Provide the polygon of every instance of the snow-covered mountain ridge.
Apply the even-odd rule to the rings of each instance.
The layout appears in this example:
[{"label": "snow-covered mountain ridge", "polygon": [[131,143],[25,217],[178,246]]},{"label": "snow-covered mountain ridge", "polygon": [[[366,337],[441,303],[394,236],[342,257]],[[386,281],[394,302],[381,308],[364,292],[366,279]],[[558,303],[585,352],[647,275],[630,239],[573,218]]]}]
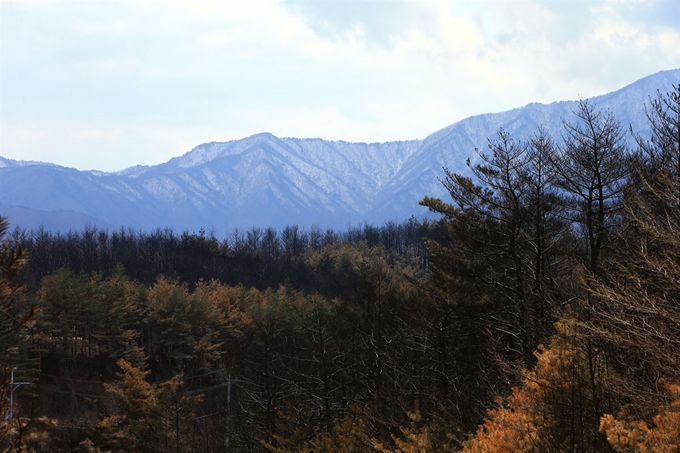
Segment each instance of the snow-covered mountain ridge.
[{"label": "snow-covered mountain ridge", "polygon": [[[80,213],[69,227],[77,229],[82,218],[97,219],[102,226],[131,226],[138,228],[172,227],[178,230],[212,228],[223,233],[234,227],[268,226],[281,227],[288,224],[332,226],[340,228],[361,222],[380,223],[390,220],[400,221],[425,212],[417,203],[425,195],[445,197],[445,192],[438,179],[443,176],[442,167],[464,172],[466,159],[475,157],[474,148],[485,148],[487,140],[502,127],[521,140],[527,139],[541,125],[559,140],[563,119],[570,120],[577,101],[563,101],[545,105],[533,103],[506,112],[474,116],[455,123],[421,140],[380,143],[354,143],[316,139],[280,138],[266,132],[235,141],[206,143],[161,165],[132,167],[118,172],[80,171],[51,164],[21,162],[0,158],[0,214],[14,206],[12,223],[34,228],[41,211],[44,224],[64,226],[64,212]],[[644,105],[659,90],[666,93],[673,84],[680,84],[679,69],[654,74],[617,91],[590,99],[596,106],[613,111],[622,123],[642,132],[647,128]],[[50,221],[50,216],[59,212],[60,222]],[[31,217],[21,218],[28,208]]]}]

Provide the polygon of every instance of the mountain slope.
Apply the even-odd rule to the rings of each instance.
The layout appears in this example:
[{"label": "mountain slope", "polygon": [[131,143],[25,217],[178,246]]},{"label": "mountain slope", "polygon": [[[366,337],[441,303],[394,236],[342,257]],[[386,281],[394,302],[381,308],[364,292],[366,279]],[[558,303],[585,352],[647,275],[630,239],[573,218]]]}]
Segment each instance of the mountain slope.
[{"label": "mountain slope", "polygon": [[[157,166],[139,166],[113,173],[79,171],[50,164],[16,161],[0,158],[0,214],[11,213],[13,223],[34,226],[38,210],[46,225],[65,225],[64,212],[80,213],[91,223],[140,228],[171,227],[179,229],[215,228],[219,234],[235,227],[270,226],[279,228],[288,224],[332,226],[343,228],[349,223],[399,221],[425,212],[417,203],[425,195],[447,197],[438,178],[443,177],[442,166],[458,172],[466,171],[465,159],[476,160],[475,148],[485,149],[487,142],[501,127],[511,132],[516,139],[527,140],[541,125],[559,141],[563,119],[569,120],[577,106],[576,100],[543,105],[534,103],[505,112],[471,117],[435,132],[423,140],[367,144],[315,139],[280,138],[264,133],[231,142],[202,144],[183,155]],[[623,124],[643,133],[647,128],[643,105],[659,90],[664,92],[680,82],[680,69],[651,75],[617,91],[590,99],[596,107],[612,110]],[[50,211],[60,219],[51,222]]]},{"label": "mountain slope", "polygon": [[[432,134],[424,140],[420,149],[394,178],[386,189],[375,211],[374,220],[384,217],[397,218],[402,211],[401,207],[426,194],[443,198],[447,195],[438,178],[443,177],[442,166],[461,174],[467,171],[466,161],[469,157],[473,164],[479,159],[475,149],[486,151],[489,138],[493,138],[501,128],[508,130],[516,140],[527,140],[542,126],[557,142],[561,141],[564,120],[570,121],[578,106],[578,101],[562,101],[549,104],[531,103],[523,107],[504,112],[474,116],[455,123]],[[650,133],[644,108],[650,97],[655,97],[658,90],[665,93],[680,82],[680,69],[655,73],[617,91],[588,99],[595,107],[614,112],[617,118],[627,131],[629,126],[637,133],[644,135]]]}]

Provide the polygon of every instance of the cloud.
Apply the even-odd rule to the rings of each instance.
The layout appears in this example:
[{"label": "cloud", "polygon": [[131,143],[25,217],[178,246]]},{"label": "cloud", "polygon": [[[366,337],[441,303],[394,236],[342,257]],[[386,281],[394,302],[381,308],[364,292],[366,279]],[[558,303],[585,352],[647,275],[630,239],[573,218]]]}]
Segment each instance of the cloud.
[{"label": "cloud", "polygon": [[376,44],[384,46],[391,46],[393,37],[399,35],[404,27],[408,25],[408,2],[400,1],[377,1],[371,2],[351,0],[341,2],[306,0],[287,0],[284,4],[292,11],[304,18],[305,24],[319,36],[333,41],[340,40],[348,34],[359,34],[370,44]]},{"label": "cloud", "polygon": [[3,2],[1,90],[4,105],[0,115],[0,155],[31,158],[48,147],[54,160],[87,153],[87,143],[116,157],[107,168],[164,161],[205,141],[234,139],[257,132],[366,141],[418,138],[470,115],[513,108],[533,101],[545,102],[591,96],[614,90],[656,71],[680,66],[678,3],[674,0],[587,1],[485,0],[474,2],[440,0],[348,1],[286,0],[195,0],[78,2],[53,0],[39,3]]}]

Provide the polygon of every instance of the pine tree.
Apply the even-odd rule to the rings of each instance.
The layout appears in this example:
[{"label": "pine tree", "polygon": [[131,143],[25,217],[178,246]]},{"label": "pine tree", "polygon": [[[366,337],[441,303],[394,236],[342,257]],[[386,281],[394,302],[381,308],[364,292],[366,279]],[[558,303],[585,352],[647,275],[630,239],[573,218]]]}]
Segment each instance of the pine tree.
[{"label": "pine tree", "polygon": [[588,100],[581,100],[575,113],[576,119],[571,122],[565,121],[564,144],[552,159],[553,168],[557,175],[556,184],[565,192],[564,203],[571,215],[571,219],[584,239],[585,251],[583,263],[591,273],[600,273],[602,251],[609,243],[614,218],[622,211],[622,201],[630,170],[628,155],[625,139],[625,131],[612,112],[597,110]]},{"label": "pine tree", "polygon": [[121,370],[118,374],[119,380],[105,385],[106,391],[113,399],[116,409],[96,426],[92,437],[94,441],[87,438],[82,445],[85,450],[98,448],[116,453],[176,452],[181,453],[191,451],[186,423],[192,418],[195,400],[182,396],[178,392],[181,386],[181,374],[161,384],[153,385],[146,381],[150,371],[143,371],[122,359],[117,362]]}]

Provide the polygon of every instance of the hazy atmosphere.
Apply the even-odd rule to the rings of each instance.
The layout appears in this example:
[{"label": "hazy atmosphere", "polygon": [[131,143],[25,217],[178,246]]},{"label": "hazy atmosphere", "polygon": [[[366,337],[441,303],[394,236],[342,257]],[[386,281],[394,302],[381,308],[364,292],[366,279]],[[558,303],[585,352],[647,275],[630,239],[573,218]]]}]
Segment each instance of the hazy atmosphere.
[{"label": "hazy atmosphere", "polygon": [[680,66],[680,8],[677,1],[343,1],[270,0],[244,1],[1,1],[0,155],[7,158],[45,161],[82,169],[117,170],[137,164],[159,164],[204,142],[234,140],[265,130],[276,135],[372,142],[422,138],[431,132],[474,114],[502,111],[532,102],[548,102],[592,96],[612,91],[651,73]]}]

